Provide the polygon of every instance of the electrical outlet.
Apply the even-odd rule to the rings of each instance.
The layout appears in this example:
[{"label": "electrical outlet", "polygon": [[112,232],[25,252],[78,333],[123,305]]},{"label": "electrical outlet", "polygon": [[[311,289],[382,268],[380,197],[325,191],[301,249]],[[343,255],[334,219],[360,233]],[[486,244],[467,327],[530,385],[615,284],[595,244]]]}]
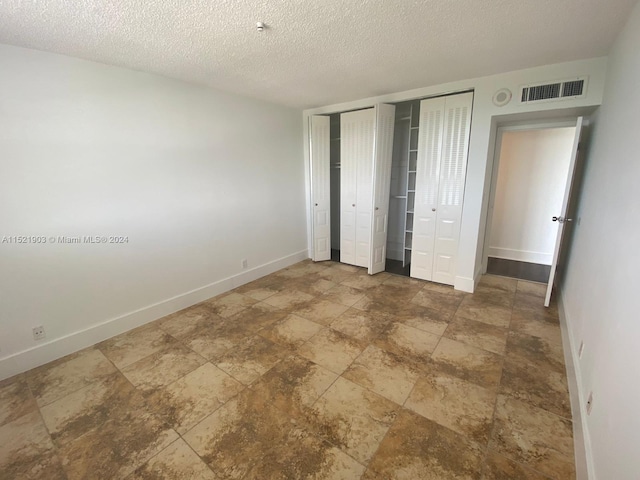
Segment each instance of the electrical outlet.
[{"label": "electrical outlet", "polygon": [[582,341],[579,348],[578,354],[579,358],[581,358],[584,350],[584,341]]},{"label": "electrical outlet", "polygon": [[248,267],[248,260],[246,259],[242,259],[241,262],[242,269],[247,269]]},{"label": "electrical outlet", "polygon": [[33,336],[34,340],[41,340],[45,338],[46,336],[45,330],[43,326],[38,326],[33,328]]},{"label": "electrical outlet", "polygon": [[587,398],[586,409],[587,415],[590,415],[593,405],[593,392],[590,392],[589,395],[588,400]]}]

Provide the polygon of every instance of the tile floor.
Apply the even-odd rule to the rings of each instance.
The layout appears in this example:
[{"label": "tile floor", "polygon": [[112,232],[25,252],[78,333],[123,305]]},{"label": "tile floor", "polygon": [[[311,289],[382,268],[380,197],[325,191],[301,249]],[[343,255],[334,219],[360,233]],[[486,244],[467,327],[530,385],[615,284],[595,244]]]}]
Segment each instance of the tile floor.
[{"label": "tile floor", "polygon": [[557,308],[543,309],[541,285],[486,275],[473,296],[448,287],[384,273],[369,277],[364,270],[332,262],[316,264],[305,261],[195,306],[0,383],[0,479],[371,479],[510,479],[575,479],[571,417]]}]

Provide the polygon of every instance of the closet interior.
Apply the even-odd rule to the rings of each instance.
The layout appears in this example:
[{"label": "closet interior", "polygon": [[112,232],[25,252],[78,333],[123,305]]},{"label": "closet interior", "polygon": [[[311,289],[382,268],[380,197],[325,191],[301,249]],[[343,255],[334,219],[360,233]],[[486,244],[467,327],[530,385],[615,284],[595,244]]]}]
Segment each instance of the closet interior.
[{"label": "closet interior", "polygon": [[340,193],[341,173],[340,150],[340,114],[334,114],[329,117],[330,129],[330,192],[331,237],[330,239],[331,247],[331,260],[340,262],[340,203],[341,197]]},{"label": "closet interior", "polygon": [[414,205],[415,204],[416,171],[417,163],[420,101],[417,100],[396,104],[396,108],[389,203],[389,222],[387,242],[387,254],[386,271],[397,274],[409,276],[410,272]]}]

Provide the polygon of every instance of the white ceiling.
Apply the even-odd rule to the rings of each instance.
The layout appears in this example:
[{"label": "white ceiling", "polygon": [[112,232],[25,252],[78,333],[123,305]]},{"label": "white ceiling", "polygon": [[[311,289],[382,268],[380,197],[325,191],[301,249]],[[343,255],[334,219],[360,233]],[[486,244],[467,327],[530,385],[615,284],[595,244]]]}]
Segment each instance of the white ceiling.
[{"label": "white ceiling", "polygon": [[[637,0],[207,0],[29,0],[4,0],[0,2],[0,43],[39,49],[160,74],[294,107],[311,107],[546,64],[605,55]],[[270,27],[260,35],[255,28],[256,21],[263,21]]]}]

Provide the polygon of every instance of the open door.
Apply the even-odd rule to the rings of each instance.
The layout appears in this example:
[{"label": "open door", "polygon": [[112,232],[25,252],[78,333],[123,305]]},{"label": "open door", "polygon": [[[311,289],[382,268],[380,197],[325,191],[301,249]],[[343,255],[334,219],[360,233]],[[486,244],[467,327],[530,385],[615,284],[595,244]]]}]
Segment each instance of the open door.
[{"label": "open door", "polygon": [[313,220],[312,224],[313,236],[313,261],[331,260],[331,233],[330,210],[330,117],[314,115],[310,117],[310,147],[312,198]]},{"label": "open door", "polygon": [[574,220],[567,217],[568,209],[571,202],[571,195],[574,188],[574,183],[578,154],[583,127],[583,117],[578,117],[576,125],[576,130],[571,155],[566,184],[561,211],[559,216],[554,216],[551,220],[558,223],[558,228],[554,251],[545,299],[545,307],[549,306],[559,260],[564,232],[566,224]]},{"label": "open door", "polygon": [[370,275],[385,271],[389,210],[389,201],[394,132],[395,124],[395,105],[380,104],[375,107],[376,113],[373,179],[373,209],[371,215],[371,254],[369,259],[368,272]]}]

